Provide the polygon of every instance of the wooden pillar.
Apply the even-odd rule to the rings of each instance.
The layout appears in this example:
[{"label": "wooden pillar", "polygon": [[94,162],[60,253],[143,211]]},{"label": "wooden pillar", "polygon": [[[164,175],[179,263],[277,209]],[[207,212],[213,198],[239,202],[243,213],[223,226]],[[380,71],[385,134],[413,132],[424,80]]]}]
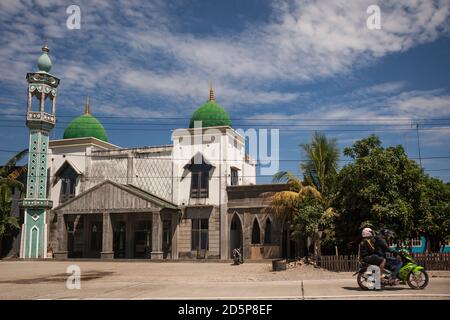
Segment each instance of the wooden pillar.
[{"label": "wooden pillar", "polygon": [[178,226],[180,219],[180,214],[181,213],[177,212],[172,214],[171,221],[171,228],[172,226],[171,235],[172,233],[171,242],[171,249],[172,247],[171,258],[174,259],[178,259]]},{"label": "wooden pillar", "polygon": [[67,229],[64,215],[61,213],[57,215],[57,230],[58,250],[54,252],[55,258],[56,259],[67,259],[68,255],[67,246]]},{"label": "wooden pillar", "polygon": [[101,259],[113,259],[113,231],[110,213],[104,211],[103,216],[103,221],[102,242],[102,246]]},{"label": "wooden pillar", "polygon": [[131,214],[127,214],[125,215],[126,227],[126,234],[125,239],[126,237],[125,250],[125,258],[130,259],[134,258],[134,216]]},{"label": "wooden pillar", "polygon": [[162,244],[162,233],[163,225],[161,217],[160,212],[153,212],[152,217],[152,246],[151,259],[160,260],[158,259],[163,259]]},{"label": "wooden pillar", "polygon": [[90,215],[88,214],[84,214],[83,216],[82,214],[83,224],[83,244],[82,257],[85,258],[89,257],[90,253]]}]

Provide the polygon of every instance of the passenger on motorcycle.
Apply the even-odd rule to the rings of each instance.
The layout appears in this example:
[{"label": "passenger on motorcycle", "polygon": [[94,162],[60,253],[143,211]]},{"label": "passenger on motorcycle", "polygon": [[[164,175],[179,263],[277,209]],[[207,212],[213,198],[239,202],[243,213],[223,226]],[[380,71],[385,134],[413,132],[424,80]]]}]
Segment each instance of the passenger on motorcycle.
[{"label": "passenger on motorcycle", "polygon": [[395,258],[386,256],[387,252],[391,253],[396,254],[397,252],[389,247],[388,243],[389,239],[393,238],[394,234],[391,230],[387,229],[381,229],[380,234],[375,237],[375,253],[385,259],[387,268],[392,271],[390,283],[394,283],[400,269],[402,265],[402,262]]},{"label": "passenger on motorcycle", "polygon": [[372,265],[376,265],[380,267],[380,272],[383,273],[386,260],[385,258],[377,254],[375,246],[374,233],[371,228],[364,228],[362,232],[362,237],[363,239],[360,245],[360,256],[363,262]]}]

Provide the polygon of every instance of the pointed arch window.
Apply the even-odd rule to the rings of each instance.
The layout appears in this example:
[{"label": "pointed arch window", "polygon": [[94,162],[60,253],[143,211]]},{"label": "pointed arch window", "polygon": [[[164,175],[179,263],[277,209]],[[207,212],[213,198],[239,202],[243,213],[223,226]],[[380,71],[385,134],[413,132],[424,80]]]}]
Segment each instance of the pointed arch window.
[{"label": "pointed arch window", "polygon": [[[208,198],[209,194],[209,177],[210,171],[213,167],[201,154],[197,154],[196,156],[191,159],[190,163],[185,166],[185,169],[188,169],[191,173],[191,198]],[[199,163],[197,163],[193,160],[199,159],[202,161]]]},{"label": "pointed arch window", "polygon": [[255,217],[252,229],[252,239],[251,243],[254,244],[260,244],[260,229],[259,224],[256,218]]},{"label": "pointed arch window", "polygon": [[76,187],[78,178],[81,174],[80,170],[76,168],[76,166],[67,160],[63,164],[57,171],[55,174],[55,184],[59,179],[61,182],[60,198],[59,200],[61,204],[71,199],[75,196]]},{"label": "pointed arch window", "polygon": [[271,218],[267,218],[264,231],[264,244],[271,244],[272,242],[272,223],[270,219]]}]

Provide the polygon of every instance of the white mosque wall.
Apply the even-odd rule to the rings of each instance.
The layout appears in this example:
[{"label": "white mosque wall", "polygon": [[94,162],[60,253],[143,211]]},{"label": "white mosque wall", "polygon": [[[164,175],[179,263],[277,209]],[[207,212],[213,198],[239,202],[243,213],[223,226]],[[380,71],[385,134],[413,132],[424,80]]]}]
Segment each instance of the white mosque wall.
[{"label": "white mosque wall", "polygon": [[[174,166],[174,199],[177,204],[184,205],[217,205],[226,203],[226,186],[231,185],[231,168],[233,167],[239,170],[239,184],[250,183],[255,181],[242,176],[245,170],[248,175],[255,176],[255,168],[249,164],[245,164],[245,153],[244,140],[237,132],[230,128],[224,127],[203,129],[203,136],[193,130],[182,130],[174,132],[173,138],[174,146],[173,152]],[[210,171],[209,190],[208,198],[201,199],[190,198],[191,184],[191,176],[190,171],[184,168],[196,154],[202,154],[206,161],[210,163],[214,168]]]},{"label": "white mosque wall", "polygon": [[[231,170],[235,167],[238,171],[239,185],[256,184],[256,171],[254,163],[247,158],[245,151],[245,140],[239,133],[228,127],[214,127],[196,131],[192,130],[176,130],[173,135],[173,145],[122,149],[108,149],[91,144],[77,145],[76,141],[66,146],[50,147],[50,160],[48,165],[52,179],[51,180],[49,194],[56,207],[59,203],[59,198],[61,190],[61,181],[54,182],[54,175],[67,159],[81,174],[77,182],[76,189],[76,195],[98,184],[107,179],[121,184],[132,184],[148,192],[181,206],[198,205],[209,205],[218,206],[227,204],[226,186],[231,185]],[[208,198],[191,198],[191,174],[185,167],[196,154],[201,154],[213,167],[210,173]]]},{"label": "white mosque wall", "polygon": [[[61,181],[55,177],[55,174],[62,165],[67,161],[68,161],[80,171],[84,173],[86,170],[86,162],[88,161],[86,157],[87,149],[92,147],[86,146],[70,146],[66,147],[62,147],[54,148],[49,149],[49,154],[47,166],[50,171],[50,175],[49,192],[49,196],[53,203],[55,208],[59,204],[59,200],[61,189]],[[81,193],[81,177],[79,177],[76,186],[76,194]]]}]

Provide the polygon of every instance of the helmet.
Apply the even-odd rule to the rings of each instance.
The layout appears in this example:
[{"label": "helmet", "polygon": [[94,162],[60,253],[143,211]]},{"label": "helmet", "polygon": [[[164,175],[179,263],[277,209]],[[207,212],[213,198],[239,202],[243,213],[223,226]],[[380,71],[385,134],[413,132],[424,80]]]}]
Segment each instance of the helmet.
[{"label": "helmet", "polygon": [[387,238],[394,237],[394,232],[388,229],[382,229],[380,232],[381,235]]},{"label": "helmet", "polygon": [[365,238],[372,237],[374,234],[372,229],[370,228],[364,228],[362,231],[362,237]]}]

